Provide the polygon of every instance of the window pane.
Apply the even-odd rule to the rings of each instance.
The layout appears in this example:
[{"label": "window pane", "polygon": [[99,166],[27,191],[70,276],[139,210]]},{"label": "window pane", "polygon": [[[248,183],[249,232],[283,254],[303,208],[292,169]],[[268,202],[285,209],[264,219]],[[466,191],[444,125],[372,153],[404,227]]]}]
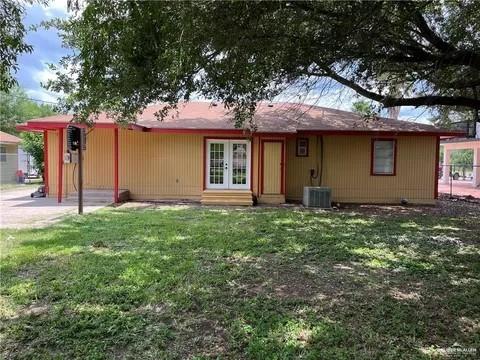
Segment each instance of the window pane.
[{"label": "window pane", "polygon": [[220,143],[210,143],[210,169],[209,178],[210,184],[223,184],[224,176],[224,144]]},{"label": "window pane", "polygon": [[375,174],[393,174],[394,170],[394,161],[395,153],[394,155],[395,148],[394,141],[390,140],[376,140],[374,143],[374,165],[373,169]]},{"label": "window pane", "polygon": [[308,154],[308,139],[297,139],[297,145],[296,156],[307,156]]},{"label": "window pane", "polygon": [[242,143],[243,144],[236,144],[235,142],[232,146],[232,158],[233,162],[232,167],[232,184],[237,185],[245,185],[247,180],[247,173],[246,175],[247,167],[247,145]]}]

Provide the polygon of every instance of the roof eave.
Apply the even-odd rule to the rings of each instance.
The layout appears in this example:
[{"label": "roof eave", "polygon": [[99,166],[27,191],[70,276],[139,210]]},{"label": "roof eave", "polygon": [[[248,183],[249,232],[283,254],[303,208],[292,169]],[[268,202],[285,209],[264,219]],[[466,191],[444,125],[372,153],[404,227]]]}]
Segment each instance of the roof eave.
[{"label": "roof eave", "polygon": [[436,136],[440,137],[445,136],[451,137],[464,136],[464,132],[452,131],[394,131],[390,130],[386,131],[378,130],[299,130],[297,133],[300,135],[358,135],[383,136]]},{"label": "roof eave", "polygon": [[[464,132],[445,130],[421,131],[389,130],[385,131],[379,130],[309,130],[305,129],[294,131],[263,131],[249,132],[242,129],[201,128],[197,129],[181,128],[171,128],[151,127],[143,126],[139,124],[129,124],[126,128],[131,130],[169,134],[214,134],[237,135],[250,135],[259,136],[263,135],[276,136],[313,135],[341,135],[345,136],[358,135],[383,136],[423,136],[454,137],[465,136]],[[17,125],[16,129],[20,131],[34,131],[55,130],[64,128],[73,123],[67,122],[57,122],[35,121],[30,120],[26,123]],[[114,129],[123,128],[116,123],[96,123],[91,127],[103,129],[107,128]],[[85,128],[89,127],[85,124],[74,124]]]},{"label": "roof eave", "polygon": [[[36,131],[53,130],[64,129],[70,125],[74,125],[78,127],[86,128],[90,127],[85,124],[78,124],[67,122],[61,122],[29,121],[26,123],[17,125],[16,129],[20,131]],[[97,123],[91,126],[95,128],[110,129],[117,129],[122,127],[118,125],[113,123]],[[137,124],[131,124],[125,127],[128,129],[140,131],[144,131],[148,128]]]}]

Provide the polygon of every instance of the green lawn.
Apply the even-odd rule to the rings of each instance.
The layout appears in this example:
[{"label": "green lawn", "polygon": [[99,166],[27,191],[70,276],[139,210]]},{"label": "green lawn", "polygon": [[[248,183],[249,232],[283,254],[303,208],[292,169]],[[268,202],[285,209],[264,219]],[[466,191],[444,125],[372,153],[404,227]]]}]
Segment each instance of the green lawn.
[{"label": "green lawn", "polygon": [[34,179],[32,180],[27,180],[32,182],[23,184],[13,183],[0,183],[0,191],[4,191],[17,190],[28,188],[35,189],[39,187],[43,183],[41,179]]},{"label": "green lawn", "polygon": [[75,359],[130,358],[153,359],[165,358],[346,359],[426,358],[456,343],[464,347],[480,347],[480,221],[431,215],[400,216],[364,215],[333,212],[321,213],[284,209],[227,210],[219,208],[164,207],[160,209],[126,210],[110,209],[86,215],[82,218],[71,218],[45,229],[3,231],[1,241],[0,358],[44,358]]}]

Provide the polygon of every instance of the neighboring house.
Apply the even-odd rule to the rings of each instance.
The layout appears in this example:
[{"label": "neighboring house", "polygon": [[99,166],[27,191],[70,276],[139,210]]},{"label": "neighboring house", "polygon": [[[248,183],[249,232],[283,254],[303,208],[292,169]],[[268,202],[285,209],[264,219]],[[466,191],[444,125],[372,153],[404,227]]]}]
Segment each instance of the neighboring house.
[{"label": "neighboring house", "polygon": [[13,135],[0,131],[0,183],[14,183],[16,180],[16,172],[18,169],[18,146],[21,141],[21,139]]},{"label": "neighboring house", "polygon": [[32,156],[23,150],[20,145],[18,149],[18,169],[22,171],[25,175],[30,176],[35,176],[38,172],[35,166],[34,167],[34,162]]},{"label": "neighboring house", "polygon": [[[128,189],[132,199],[147,200],[180,199],[200,200],[204,203],[252,204],[252,196],[262,203],[279,203],[302,200],[304,186],[319,185],[331,187],[334,201],[353,203],[398,203],[403,198],[412,203],[432,204],[437,196],[438,159],[440,138],[462,135],[458,132],[439,129],[433,126],[384,118],[366,119],[353,113],[314,106],[284,103],[260,104],[254,118],[255,130],[235,128],[231,116],[223,106],[205,102],[179,103],[178,110],[170,112],[163,121],[158,121],[154,115],[162,106],[151,106],[138,116],[136,123],[124,128],[118,126],[104,114],[100,115],[93,128],[88,131],[84,161],[84,189],[103,189],[112,191],[112,196],[118,200],[119,189]],[[58,115],[28,121],[17,128],[27,131],[43,131],[46,147],[46,182],[49,195],[57,196],[59,200],[76,192],[76,165],[63,163],[66,147],[65,130],[72,117],[68,115]]]},{"label": "neighboring house", "polygon": [[447,139],[441,141],[441,145],[444,149],[442,163],[443,167],[442,172],[442,183],[447,184],[450,182],[450,175],[451,155],[454,150],[463,150],[467,149],[473,151],[472,187],[480,187],[480,123],[476,123],[476,128],[475,137]]}]

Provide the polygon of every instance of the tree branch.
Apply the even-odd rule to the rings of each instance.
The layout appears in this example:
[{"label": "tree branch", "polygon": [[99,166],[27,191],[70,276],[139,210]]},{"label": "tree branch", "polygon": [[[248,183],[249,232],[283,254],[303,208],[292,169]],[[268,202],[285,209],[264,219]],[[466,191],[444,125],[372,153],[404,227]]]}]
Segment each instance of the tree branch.
[{"label": "tree branch", "polygon": [[422,15],[422,14],[417,11],[413,11],[413,19],[415,24],[424,38],[439,50],[445,53],[448,52],[455,52],[458,50],[454,46],[444,40],[439,36],[431,29]]},{"label": "tree branch", "polygon": [[330,70],[322,69],[322,73],[310,72],[305,73],[310,76],[326,76],[331,78],[343,85],[347,86],[361,95],[370,99],[382,103],[385,107],[408,106],[412,106],[416,107],[421,106],[432,106],[436,105],[457,106],[462,106],[476,109],[480,109],[480,100],[461,96],[443,96],[431,95],[412,98],[398,98],[389,96],[385,96],[368,90],[352,81]]},{"label": "tree branch", "polygon": [[480,69],[480,54],[471,51],[459,49],[446,41],[439,36],[430,28],[422,14],[417,11],[413,11],[413,21],[419,30],[422,36],[444,55],[438,60],[461,65],[471,66],[477,69]]}]

